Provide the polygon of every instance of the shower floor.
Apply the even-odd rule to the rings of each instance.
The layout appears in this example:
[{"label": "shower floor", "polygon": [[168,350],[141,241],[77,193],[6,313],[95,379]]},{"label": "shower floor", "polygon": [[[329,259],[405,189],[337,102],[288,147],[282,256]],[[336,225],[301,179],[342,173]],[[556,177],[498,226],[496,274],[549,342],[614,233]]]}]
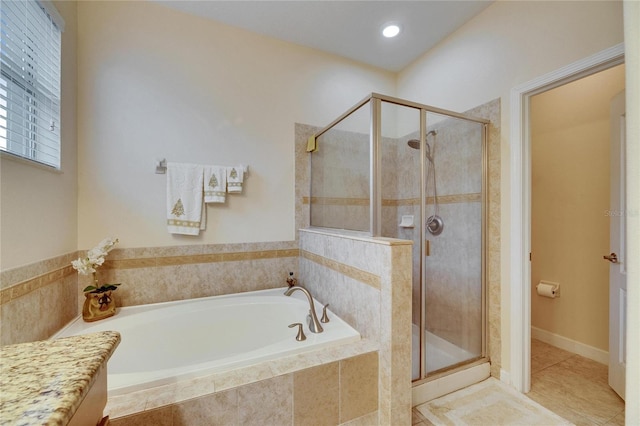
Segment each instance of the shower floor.
[{"label": "shower floor", "polygon": [[[477,357],[477,355],[465,350],[438,336],[425,330],[426,353],[427,365],[427,373],[429,373]],[[420,360],[419,347],[419,328],[416,324],[412,324],[412,376],[414,380],[419,377]]]}]

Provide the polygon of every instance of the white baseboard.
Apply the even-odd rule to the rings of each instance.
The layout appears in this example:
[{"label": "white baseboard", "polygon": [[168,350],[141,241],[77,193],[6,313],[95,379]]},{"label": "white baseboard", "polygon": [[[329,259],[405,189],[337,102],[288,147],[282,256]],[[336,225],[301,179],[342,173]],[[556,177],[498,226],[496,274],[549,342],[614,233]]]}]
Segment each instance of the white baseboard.
[{"label": "white baseboard", "polygon": [[512,385],[511,381],[510,372],[507,371],[501,368],[500,371],[500,381],[508,385]]},{"label": "white baseboard", "polygon": [[544,330],[533,326],[531,328],[531,337],[559,348],[582,356],[590,359],[605,365],[608,365],[609,359],[609,352],[585,344]]}]

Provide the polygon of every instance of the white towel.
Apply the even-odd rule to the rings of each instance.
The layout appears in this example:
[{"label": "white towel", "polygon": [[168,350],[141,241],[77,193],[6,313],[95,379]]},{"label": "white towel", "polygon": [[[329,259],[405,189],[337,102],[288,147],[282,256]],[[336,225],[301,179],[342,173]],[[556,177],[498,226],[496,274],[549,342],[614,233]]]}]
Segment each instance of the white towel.
[{"label": "white towel", "polygon": [[227,178],[226,167],[220,166],[204,166],[204,199],[205,203],[224,203],[226,196]]},{"label": "white towel", "polygon": [[200,230],[205,224],[203,210],[203,166],[194,164],[174,163],[167,163],[167,223],[169,233],[189,235],[198,235]]},{"label": "white towel", "polygon": [[227,192],[232,193],[238,193],[242,192],[243,181],[244,173],[244,169],[241,165],[236,167],[227,167]]}]

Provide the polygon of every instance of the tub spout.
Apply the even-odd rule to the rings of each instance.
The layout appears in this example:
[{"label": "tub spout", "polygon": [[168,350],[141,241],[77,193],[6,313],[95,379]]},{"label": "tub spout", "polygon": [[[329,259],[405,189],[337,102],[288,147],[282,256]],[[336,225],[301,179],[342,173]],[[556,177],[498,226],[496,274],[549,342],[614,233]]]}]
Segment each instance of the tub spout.
[{"label": "tub spout", "polygon": [[286,290],[284,294],[286,296],[290,296],[297,290],[303,292],[307,297],[309,303],[310,309],[309,328],[311,332],[316,333],[320,333],[324,331],[317,317],[313,300],[312,296],[308,290],[300,286],[294,285]]}]

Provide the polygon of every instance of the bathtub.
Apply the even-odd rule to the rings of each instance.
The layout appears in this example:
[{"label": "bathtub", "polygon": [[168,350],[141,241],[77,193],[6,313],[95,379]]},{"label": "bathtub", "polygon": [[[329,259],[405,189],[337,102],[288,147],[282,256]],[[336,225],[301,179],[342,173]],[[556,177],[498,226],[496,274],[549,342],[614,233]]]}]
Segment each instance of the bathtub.
[{"label": "bathtub", "polygon": [[[228,295],[119,308],[115,316],[92,323],[85,322],[79,316],[51,338],[57,338],[100,331],[114,330],[121,333],[121,342],[108,363],[108,391],[110,397],[212,373],[218,373],[286,356],[360,340],[360,334],[328,309],[330,322],[323,325],[324,333],[311,333],[306,323],[309,305],[305,295],[298,291],[289,297],[283,295],[285,288],[273,289]],[[287,327],[294,322],[303,322],[306,341],[296,341],[297,328]],[[314,300],[317,313],[321,314],[322,305]]]}]

